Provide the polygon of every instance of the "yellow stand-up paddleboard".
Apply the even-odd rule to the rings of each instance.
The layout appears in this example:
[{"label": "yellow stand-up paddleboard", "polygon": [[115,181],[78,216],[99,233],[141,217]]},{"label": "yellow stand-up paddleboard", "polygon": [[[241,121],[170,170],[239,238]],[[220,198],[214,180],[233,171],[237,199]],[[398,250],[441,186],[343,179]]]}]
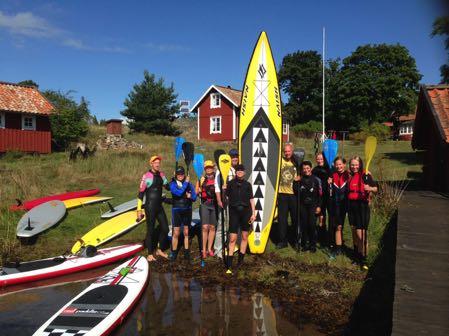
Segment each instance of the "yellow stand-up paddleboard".
[{"label": "yellow stand-up paddleboard", "polygon": [[91,230],[75,243],[71,250],[73,254],[77,253],[80,249],[86,246],[91,245],[95,247],[105,243],[122,234],[128,231],[145,221],[145,218],[137,222],[137,211],[129,211],[131,212],[124,213],[102,223]]},{"label": "yellow stand-up paddleboard", "polygon": [[249,236],[249,246],[252,253],[263,253],[266,246],[275,212],[279,179],[279,172],[281,160],[282,138],[282,123],[281,100],[276,73],[276,69],[268,39],[266,33],[262,31],[255,47],[247,72],[242,94],[241,107],[239,122],[239,148],[241,161],[246,168],[247,173],[246,177],[253,187],[254,200],[256,205],[256,219],[252,226],[252,231]]},{"label": "yellow stand-up paddleboard", "polygon": [[108,200],[112,199],[112,197],[92,196],[90,197],[84,197],[65,200],[63,202],[66,208],[66,209],[70,209],[86,205],[102,202],[108,201]]}]

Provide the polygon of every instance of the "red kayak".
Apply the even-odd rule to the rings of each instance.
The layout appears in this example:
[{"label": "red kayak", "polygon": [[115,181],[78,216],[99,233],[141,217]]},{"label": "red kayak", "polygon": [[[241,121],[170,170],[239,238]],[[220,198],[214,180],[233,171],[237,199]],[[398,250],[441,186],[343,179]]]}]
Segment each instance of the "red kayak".
[{"label": "red kayak", "polygon": [[16,205],[11,205],[10,208],[11,211],[24,210],[30,210],[35,207],[43,203],[51,201],[56,200],[62,201],[76,198],[93,196],[101,192],[99,189],[90,189],[88,190],[83,190],[70,192],[49,196],[44,197],[28,201],[22,203],[20,200],[17,200],[18,204]]}]

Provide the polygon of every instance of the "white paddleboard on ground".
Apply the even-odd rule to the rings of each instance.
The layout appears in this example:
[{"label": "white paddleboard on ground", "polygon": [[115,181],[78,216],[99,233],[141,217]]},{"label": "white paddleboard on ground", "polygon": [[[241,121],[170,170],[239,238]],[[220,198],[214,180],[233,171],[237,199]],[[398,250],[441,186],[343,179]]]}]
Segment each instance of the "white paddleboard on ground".
[{"label": "white paddleboard on ground", "polygon": [[137,209],[137,199],[134,199],[116,206],[112,206],[108,201],[107,203],[111,209],[101,215],[101,218],[106,219],[122,214],[122,213]]},{"label": "white paddleboard on ground", "polygon": [[149,269],[147,260],[143,257],[137,256],[132,259],[124,263],[97,280],[62,308],[36,331],[33,335],[43,335],[48,336],[52,335],[89,336],[93,336],[106,335],[110,333],[121,323],[131,310],[145,290],[149,275]]},{"label": "white paddleboard on ground", "polygon": [[98,250],[96,254],[91,257],[69,256],[68,257],[60,256],[52,258],[38,260],[5,266],[0,269],[0,287],[8,286],[51,278],[86,270],[112,263],[122,259],[128,258],[134,255],[144,248],[142,244],[130,244]]},{"label": "white paddleboard on ground", "polygon": [[32,237],[48,229],[59,222],[64,216],[66,212],[65,204],[61,201],[57,200],[53,200],[48,202],[40,204],[24,214],[18,223],[16,232],[18,237],[23,238],[27,238]]}]

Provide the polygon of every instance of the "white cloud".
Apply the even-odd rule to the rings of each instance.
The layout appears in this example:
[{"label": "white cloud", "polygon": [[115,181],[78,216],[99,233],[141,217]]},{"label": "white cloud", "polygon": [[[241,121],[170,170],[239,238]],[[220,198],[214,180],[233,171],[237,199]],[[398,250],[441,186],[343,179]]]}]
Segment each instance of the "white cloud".
[{"label": "white cloud", "polygon": [[59,29],[51,25],[44,19],[34,15],[30,12],[24,12],[9,16],[0,11],[0,27],[4,28],[13,34],[25,36],[30,37],[34,37],[51,38],[62,34],[63,32]]},{"label": "white cloud", "polygon": [[0,11],[0,29],[4,29],[14,36],[22,38],[39,38],[52,39],[64,46],[78,50],[117,53],[129,53],[131,50],[117,46],[90,46],[80,39],[72,37],[72,34],[56,27],[52,25],[46,20],[29,12],[23,12],[12,15],[8,15]]},{"label": "white cloud", "polygon": [[190,51],[190,48],[181,45],[173,44],[160,44],[150,43],[146,43],[144,46],[149,49],[161,52],[175,52]]}]

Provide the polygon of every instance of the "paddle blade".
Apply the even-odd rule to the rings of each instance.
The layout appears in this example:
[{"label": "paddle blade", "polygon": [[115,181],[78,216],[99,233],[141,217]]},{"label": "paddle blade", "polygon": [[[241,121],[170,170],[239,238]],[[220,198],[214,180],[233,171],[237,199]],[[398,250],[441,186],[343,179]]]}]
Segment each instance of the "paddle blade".
[{"label": "paddle blade", "polygon": [[365,147],[365,161],[366,163],[365,170],[368,171],[369,166],[374,155],[377,147],[377,138],[373,136],[369,136],[366,138]]},{"label": "paddle blade", "polygon": [[175,158],[176,162],[179,161],[179,158],[182,152],[182,146],[184,142],[185,144],[185,139],[181,137],[176,137],[175,140],[174,146]]},{"label": "paddle blade", "polygon": [[198,178],[198,180],[201,178],[203,170],[204,164],[204,155],[202,154],[194,154],[193,165],[194,170]]},{"label": "paddle blade", "polygon": [[187,167],[189,167],[191,162],[193,161],[194,155],[194,144],[190,142],[184,142],[182,145],[182,149],[184,156],[185,162]]},{"label": "paddle blade", "polygon": [[219,165],[219,159],[221,155],[226,154],[226,152],[222,149],[218,149],[214,151],[214,159],[217,165],[218,167]]},{"label": "paddle blade", "polygon": [[324,141],[323,146],[323,154],[329,166],[333,166],[333,162],[338,152],[338,143],[336,140],[328,139]]},{"label": "paddle blade", "polygon": [[220,172],[223,178],[224,183],[225,185],[229,174],[229,173],[231,166],[231,157],[227,154],[221,154],[219,158],[219,164],[218,164]]},{"label": "paddle blade", "polygon": [[300,167],[304,159],[305,155],[305,150],[302,148],[296,148],[295,150],[294,148],[293,158],[297,167]]}]

